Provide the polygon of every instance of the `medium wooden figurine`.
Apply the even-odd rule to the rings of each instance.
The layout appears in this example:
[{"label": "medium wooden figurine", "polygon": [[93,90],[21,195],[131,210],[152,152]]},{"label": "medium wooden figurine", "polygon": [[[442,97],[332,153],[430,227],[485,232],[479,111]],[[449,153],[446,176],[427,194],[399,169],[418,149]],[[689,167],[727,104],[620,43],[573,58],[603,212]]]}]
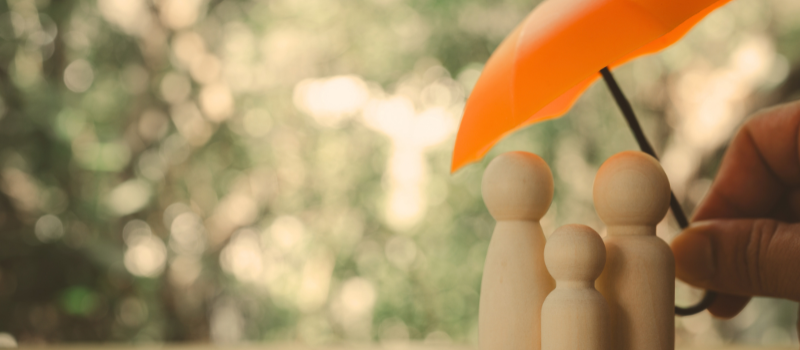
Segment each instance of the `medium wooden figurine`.
[{"label": "medium wooden figurine", "polygon": [[610,334],[608,305],[603,297],[595,288],[595,281],[603,270],[606,258],[606,251],[602,239],[592,228],[582,225],[567,225],[559,228],[549,238],[543,254],[547,268],[556,281],[556,287],[545,300],[542,307],[542,350],[609,350],[609,340]]},{"label": "medium wooden figurine", "polygon": [[497,222],[489,245],[482,278],[479,312],[479,342],[481,350],[539,350],[541,346],[540,333],[541,309],[543,301],[556,284],[546,270],[543,256],[545,238],[539,221],[549,209],[553,196],[553,178],[549,167],[539,156],[525,152],[509,152],[496,157],[486,169],[482,181],[482,193],[487,208]]},{"label": "medium wooden figurine", "polygon": [[670,186],[666,175],[657,160],[641,152],[627,151],[612,156],[599,169],[594,184],[593,193],[595,208],[599,216],[607,226],[607,236],[604,240],[606,248],[606,265],[596,285],[609,304],[611,320],[611,348],[617,350],[674,350],[674,291],[675,267],[674,258],[668,245],[656,235],[656,226],[666,215],[670,201]]}]

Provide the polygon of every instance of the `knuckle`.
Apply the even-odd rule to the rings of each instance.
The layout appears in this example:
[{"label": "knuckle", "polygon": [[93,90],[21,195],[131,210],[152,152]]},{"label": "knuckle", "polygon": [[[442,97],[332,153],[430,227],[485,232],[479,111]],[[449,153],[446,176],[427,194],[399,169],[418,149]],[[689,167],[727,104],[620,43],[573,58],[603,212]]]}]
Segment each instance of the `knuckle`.
[{"label": "knuckle", "polygon": [[780,280],[771,277],[775,270],[769,268],[770,251],[780,224],[777,221],[769,219],[758,219],[753,221],[749,237],[748,237],[744,251],[744,262],[743,267],[749,283],[759,294],[774,295],[780,291]]},{"label": "knuckle", "polygon": [[768,251],[764,254],[768,256],[769,266],[765,264],[766,270],[770,275],[772,285],[769,291],[771,296],[786,298],[793,300],[800,301],[800,259],[797,252],[800,252],[800,225],[796,224],[779,223],[772,238]]}]

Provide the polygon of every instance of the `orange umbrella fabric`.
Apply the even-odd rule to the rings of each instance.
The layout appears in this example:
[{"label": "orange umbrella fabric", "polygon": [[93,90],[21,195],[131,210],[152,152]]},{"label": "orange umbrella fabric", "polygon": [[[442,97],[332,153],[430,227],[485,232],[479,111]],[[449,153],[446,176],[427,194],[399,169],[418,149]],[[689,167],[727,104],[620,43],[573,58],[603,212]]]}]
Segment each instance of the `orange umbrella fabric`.
[{"label": "orange umbrella fabric", "polygon": [[457,136],[451,166],[453,172],[471,162],[479,160],[505,135],[533,123],[558,117],[567,112],[585,89],[600,76],[598,72],[604,67],[621,65],[636,57],[658,51],[677,41],[705,16],[731,0],[545,0],[503,41],[488,61],[468,100]]}]

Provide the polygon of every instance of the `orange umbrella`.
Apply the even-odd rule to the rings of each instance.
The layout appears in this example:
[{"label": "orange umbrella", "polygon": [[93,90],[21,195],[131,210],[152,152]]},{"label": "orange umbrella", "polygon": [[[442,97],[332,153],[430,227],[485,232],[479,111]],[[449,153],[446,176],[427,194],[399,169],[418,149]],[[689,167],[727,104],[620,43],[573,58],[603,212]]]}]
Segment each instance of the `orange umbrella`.
[{"label": "orange umbrella", "polygon": [[[488,61],[467,102],[455,144],[451,167],[453,172],[471,162],[479,160],[505,135],[533,123],[558,117],[567,112],[584,90],[602,74],[643,151],[657,157],[641,130],[632,109],[607,68],[621,65],[636,57],[658,51],[676,42],[706,15],[731,0],[545,0],[502,42]],[[694,314],[703,310],[713,301],[714,293],[708,292],[701,303],[690,308],[675,308],[678,315]],[[686,227],[688,222],[673,194],[671,206],[681,227]]]}]

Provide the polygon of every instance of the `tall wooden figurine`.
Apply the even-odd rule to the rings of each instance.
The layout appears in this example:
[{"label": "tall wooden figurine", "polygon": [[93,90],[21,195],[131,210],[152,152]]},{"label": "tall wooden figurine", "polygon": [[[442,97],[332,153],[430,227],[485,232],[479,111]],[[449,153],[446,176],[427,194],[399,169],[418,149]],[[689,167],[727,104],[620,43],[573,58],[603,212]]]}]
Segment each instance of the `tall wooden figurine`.
[{"label": "tall wooden figurine", "polygon": [[559,228],[549,238],[543,254],[547,268],[556,281],[556,287],[545,300],[542,307],[542,350],[609,350],[609,311],[608,306],[602,295],[595,288],[595,281],[603,270],[606,258],[606,251],[602,239],[592,228],[582,225],[567,225]]},{"label": "tall wooden figurine", "polygon": [[543,257],[545,238],[539,221],[547,211],[553,197],[553,178],[549,167],[539,156],[525,152],[509,152],[496,157],[488,166],[482,179],[482,193],[487,208],[497,222],[488,250],[482,278],[479,313],[479,341],[481,350],[539,350],[541,346],[540,333],[541,309],[544,300],[556,284],[546,270]]},{"label": "tall wooden figurine", "polygon": [[599,216],[607,226],[607,236],[604,240],[607,252],[606,264],[597,286],[609,305],[611,313],[611,348],[618,350],[674,350],[674,291],[675,267],[674,258],[668,245],[656,235],[656,226],[666,215],[670,201],[670,189],[667,177],[660,165],[654,158],[641,152],[627,151],[612,156],[600,168],[595,179],[593,193],[595,208]]}]

